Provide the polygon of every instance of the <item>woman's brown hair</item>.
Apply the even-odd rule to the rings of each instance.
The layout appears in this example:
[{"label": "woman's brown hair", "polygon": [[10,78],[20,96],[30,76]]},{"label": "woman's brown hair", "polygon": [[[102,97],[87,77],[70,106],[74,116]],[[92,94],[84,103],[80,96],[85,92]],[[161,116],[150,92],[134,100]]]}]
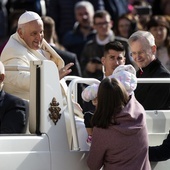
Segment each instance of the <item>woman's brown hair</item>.
[{"label": "woman's brown hair", "polygon": [[92,125],[97,127],[104,128],[108,128],[109,126],[110,125],[114,125],[119,123],[116,120],[116,115],[120,113],[120,111],[124,108],[127,103],[129,99],[129,95],[127,94],[126,90],[122,84],[117,80],[113,78],[112,79],[108,78],[106,78],[102,80],[99,86],[98,95],[98,103],[96,109],[96,110],[92,119]]}]

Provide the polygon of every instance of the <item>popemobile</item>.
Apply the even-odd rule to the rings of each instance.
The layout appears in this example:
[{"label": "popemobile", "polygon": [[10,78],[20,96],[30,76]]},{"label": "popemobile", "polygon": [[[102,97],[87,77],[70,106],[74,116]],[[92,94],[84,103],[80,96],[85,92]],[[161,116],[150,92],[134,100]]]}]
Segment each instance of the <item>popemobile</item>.
[{"label": "popemobile", "polygon": [[[59,80],[59,74],[55,64],[52,61],[45,60],[41,61],[31,61],[30,73],[31,73],[29,111],[27,114],[27,126],[25,130],[22,134],[7,134],[0,135],[0,170],[86,170],[88,169],[86,161],[88,155],[89,147],[86,143],[87,133],[84,124],[83,116],[80,110],[76,107],[75,103],[77,102],[77,85],[80,83],[89,84],[100,82],[96,79],[76,77],[77,76],[67,76],[61,80]],[[160,145],[167,135],[170,128],[170,110],[151,110],[147,112],[147,124],[149,140],[149,145]],[[151,163],[152,169],[155,170],[170,170],[170,161],[169,161]],[[28,68],[9,67],[5,70],[28,70]],[[69,86],[65,83],[70,80]],[[145,80],[139,80],[139,83]]]}]

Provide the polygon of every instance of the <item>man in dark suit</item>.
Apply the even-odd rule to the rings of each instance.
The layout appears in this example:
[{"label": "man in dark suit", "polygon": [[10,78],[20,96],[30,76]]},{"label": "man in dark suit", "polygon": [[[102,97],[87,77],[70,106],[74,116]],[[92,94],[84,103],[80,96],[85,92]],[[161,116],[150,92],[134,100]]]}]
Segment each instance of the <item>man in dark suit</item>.
[{"label": "man in dark suit", "polygon": [[72,53],[73,52],[65,51],[61,50],[56,47],[51,45],[52,48],[60,55],[63,60],[64,60],[65,64],[66,65],[70,63],[74,63],[74,64],[71,69],[72,69],[72,72],[69,74],[68,75],[80,76],[81,77],[82,75],[80,65],[78,60],[76,54]]},{"label": "man in dark suit", "polygon": [[[168,71],[155,56],[156,52],[156,48],[154,36],[149,32],[147,31],[137,31],[131,35],[129,39],[129,43],[131,51],[131,54],[133,58],[139,69],[137,72],[137,77],[140,78],[170,78],[170,74]],[[170,84],[168,83],[153,83],[155,84],[149,83],[140,83],[135,91],[135,95],[137,100],[141,103],[146,110],[165,110],[170,109]]]},{"label": "man in dark suit", "polygon": [[[137,72],[137,77],[140,78],[170,78],[170,73],[165,69],[161,63],[155,56],[156,52],[156,48],[154,36],[149,32],[145,31],[137,31],[131,35],[129,39],[129,43],[131,50],[131,54],[139,69]],[[143,105],[145,109],[150,110],[155,110],[170,109],[170,87],[169,83],[161,84],[158,83],[154,84],[146,84],[140,83],[135,91],[135,95],[137,100]],[[170,158],[170,133],[160,146],[150,146],[149,149],[149,157],[150,161],[164,161]]]},{"label": "man in dark suit", "polygon": [[1,61],[0,64],[0,134],[17,133],[24,133],[26,129],[27,119],[26,121],[28,109],[28,102],[21,99],[15,96],[11,95],[7,93],[3,90],[3,82],[5,75],[4,67]]}]

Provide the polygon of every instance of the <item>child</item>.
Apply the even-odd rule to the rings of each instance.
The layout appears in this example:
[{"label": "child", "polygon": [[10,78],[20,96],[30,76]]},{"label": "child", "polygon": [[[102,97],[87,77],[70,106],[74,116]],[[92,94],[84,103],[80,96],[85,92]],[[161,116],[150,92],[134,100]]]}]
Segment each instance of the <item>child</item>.
[{"label": "child", "polygon": [[108,77],[110,78],[114,78],[120,81],[124,86],[129,95],[132,95],[133,94],[135,89],[136,89],[137,85],[136,71],[134,67],[133,66],[129,64],[130,65],[119,65],[113,72],[111,76]]}]

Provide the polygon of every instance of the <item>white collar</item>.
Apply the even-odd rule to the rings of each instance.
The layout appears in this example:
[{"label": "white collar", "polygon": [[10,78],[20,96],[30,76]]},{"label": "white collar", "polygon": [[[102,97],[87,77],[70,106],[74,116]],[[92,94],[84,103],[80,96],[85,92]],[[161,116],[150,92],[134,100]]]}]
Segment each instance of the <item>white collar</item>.
[{"label": "white collar", "polygon": [[97,44],[102,45],[104,45],[108,43],[109,41],[110,43],[110,37],[113,36],[113,31],[110,30],[109,34],[108,35],[104,40],[100,40],[97,34],[96,37]]}]

